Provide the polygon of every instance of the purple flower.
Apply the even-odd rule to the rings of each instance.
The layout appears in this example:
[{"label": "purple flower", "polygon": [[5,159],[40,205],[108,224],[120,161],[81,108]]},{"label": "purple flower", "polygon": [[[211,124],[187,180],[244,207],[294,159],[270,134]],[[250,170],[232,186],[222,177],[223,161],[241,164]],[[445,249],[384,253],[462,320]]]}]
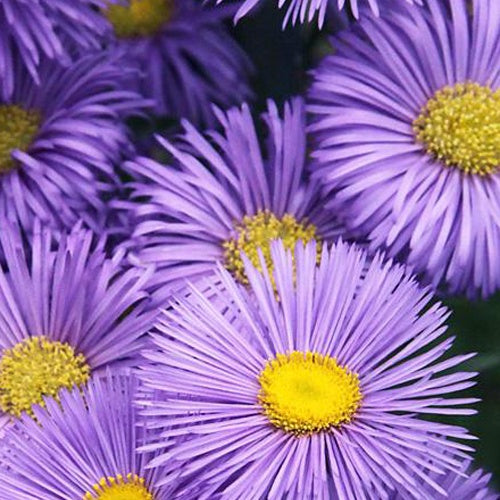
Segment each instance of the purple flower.
[{"label": "purple flower", "polygon": [[0,249],[4,259],[0,274],[0,414],[3,424],[25,412],[32,414],[31,405],[42,403],[44,397],[56,396],[61,387],[83,386],[91,373],[98,373],[108,366],[134,365],[137,354],[144,346],[144,337],[151,325],[156,313],[147,309],[149,300],[143,288],[151,273],[133,269],[123,270],[123,261],[119,253],[112,258],[107,258],[103,248],[105,243],[104,239],[96,240],[92,233],[76,226],[70,234],[60,236],[58,243],[53,233],[36,223],[29,251],[25,251],[20,233],[15,226],[2,219],[0,233]]},{"label": "purple flower", "polygon": [[49,225],[59,228],[71,227],[80,217],[97,232],[101,231],[106,210],[105,195],[114,189],[117,181],[114,167],[131,148],[122,118],[132,113],[139,113],[146,102],[136,94],[120,89],[120,83],[127,73],[116,63],[102,57],[86,57],[66,69],[47,61],[39,69],[40,85],[34,84],[23,69],[19,68],[19,80],[11,98],[0,102],[0,211],[11,219],[17,219],[25,229],[31,229],[35,215]]},{"label": "purple flower", "polygon": [[36,420],[26,417],[15,424],[6,434],[0,454],[0,497],[11,500],[36,499],[85,499],[104,498],[152,500],[163,500],[169,498],[167,488],[158,487],[157,483],[162,474],[162,467],[154,471],[145,467],[149,455],[137,453],[136,449],[145,442],[148,433],[139,425],[141,420],[133,403],[137,387],[136,379],[125,372],[109,373],[104,377],[93,377],[84,389],[62,390],[60,396],[60,404],[50,399],[46,399],[46,409],[35,407]]},{"label": "purple flower", "polygon": [[[359,6],[364,4],[369,6],[375,15],[380,16],[380,9],[379,4],[383,4],[388,0],[274,0],[280,9],[286,6],[286,11],[283,23],[283,28],[290,23],[294,25],[298,22],[302,23],[307,22],[311,22],[317,15],[318,25],[322,27],[329,7],[334,7],[341,10],[347,5],[349,5],[355,18],[359,18],[360,12]],[[259,4],[264,3],[260,0],[241,0],[242,5],[238,10],[235,16],[235,23],[244,17]],[[415,3],[421,5],[423,0],[397,0],[401,2]],[[216,0],[217,5],[221,3],[225,0]]]},{"label": "purple flower", "polygon": [[[425,486],[423,486],[428,498],[432,498],[438,500],[451,499],[498,500],[498,495],[495,494],[487,487],[492,474],[487,474],[480,470],[470,471],[471,460],[464,460],[459,472],[452,471],[443,475],[439,475],[435,473],[431,474],[434,479],[446,493],[446,495],[442,495]],[[390,500],[412,500],[412,497],[407,495],[404,491],[400,491],[389,496]]]},{"label": "purple flower", "polygon": [[125,169],[132,177],[132,203],[125,206],[135,212],[137,226],[130,242],[133,262],[157,266],[151,285],[165,287],[167,292],[184,284],[186,280],[212,273],[217,261],[222,261],[240,280],[245,281],[241,251],[246,252],[255,264],[259,264],[257,248],[261,247],[269,258],[269,240],[282,237],[291,249],[297,240],[320,239],[330,241],[339,231],[334,217],[323,209],[322,201],[315,184],[309,183],[305,176],[306,149],[304,109],[302,99],[294,99],[284,106],[283,118],[271,100],[263,120],[268,135],[266,144],[259,143],[255,126],[247,106],[217,114],[223,129],[223,133],[213,132],[204,137],[188,123],[184,121],[185,133],[175,144],[160,138],[160,142],[172,157],[171,165],[166,167],[149,158],[139,158],[125,164]]},{"label": "purple flower", "polygon": [[465,429],[421,419],[420,415],[467,415],[475,412],[465,406],[478,400],[448,397],[455,392],[470,387],[475,374],[449,371],[471,355],[442,358],[454,340],[444,337],[448,311],[439,304],[430,305],[431,295],[400,267],[384,262],[379,254],[370,261],[363,250],[341,242],[322,249],[320,263],[315,242],[297,246],[294,255],[279,242],[272,243],[274,279],[245,261],[250,289],[238,285],[227,271],[221,269],[218,278],[226,291],[205,282],[190,287],[191,294],[172,300],[152,338],[156,349],[144,352],[147,359],[140,371],[145,393],[144,412],[151,426],[164,429],[155,446],[163,446],[164,452],[150,463],[154,467],[168,459],[173,471],[165,476],[165,482],[184,479],[187,499],[190,487],[200,487],[206,497],[243,498],[338,498],[347,499],[386,498],[387,489],[400,488],[415,498],[430,498],[422,494],[422,483],[438,493],[444,491],[431,475],[459,469],[469,447],[455,440],[470,438]]},{"label": "purple flower", "polygon": [[392,256],[408,262],[425,281],[449,293],[488,296],[500,287],[500,268],[497,257],[500,250],[500,178],[499,162],[500,114],[499,30],[500,4],[495,0],[471,1],[428,0],[425,7],[414,7],[398,2],[379,19],[367,15],[350,31],[344,33],[334,40],[336,54],[327,57],[314,73],[314,82],[310,91],[308,108],[313,118],[310,130],[315,140],[313,171],[331,195],[331,209],[335,210],[354,234],[369,240],[372,248],[383,248]]},{"label": "purple flower", "polygon": [[0,0],[0,94],[5,98],[9,98],[17,86],[23,83],[25,75],[20,82],[17,66],[19,61],[38,85],[41,81],[39,72],[41,63],[46,59],[68,65],[75,54],[82,54],[100,47],[99,38],[105,33],[106,23],[95,9],[103,6],[104,2],[97,0]]},{"label": "purple flower", "polygon": [[111,5],[106,13],[110,24],[106,38],[110,50],[123,58],[123,63],[139,70],[136,77],[129,80],[129,85],[146,97],[154,100],[156,114],[183,117],[201,125],[209,125],[215,123],[211,103],[224,108],[237,104],[252,96],[248,84],[248,78],[251,68],[248,58],[226,30],[222,23],[225,13],[217,10],[203,9],[198,0],[131,0],[130,6]]}]

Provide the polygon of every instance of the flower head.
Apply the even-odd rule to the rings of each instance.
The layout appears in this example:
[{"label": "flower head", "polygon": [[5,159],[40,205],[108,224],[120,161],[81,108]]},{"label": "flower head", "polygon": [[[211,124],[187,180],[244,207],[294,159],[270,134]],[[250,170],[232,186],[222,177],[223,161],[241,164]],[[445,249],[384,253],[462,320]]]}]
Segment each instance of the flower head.
[{"label": "flower head", "polygon": [[263,120],[267,133],[267,141],[262,145],[257,138],[256,127],[247,106],[217,114],[224,131],[203,136],[189,124],[185,122],[185,134],[174,144],[160,138],[161,143],[173,158],[171,166],[166,167],[148,158],[139,158],[125,165],[126,170],[132,177],[132,198],[141,202],[130,204],[136,216],[137,225],[132,241],[133,257],[144,264],[155,264],[157,269],[152,284],[175,288],[189,279],[212,272],[217,261],[221,261],[242,282],[246,281],[242,257],[243,252],[259,267],[258,248],[262,250],[270,263],[270,240],[281,238],[289,248],[293,248],[298,240],[305,241],[316,240],[329,241],[340,232],[333,215],[323,209],[322,200],[316,185],[309,182],[305,175],[306,154],[304,109],[302,100],[294,99],[284,106],[283,117],[279,113],[276,105],[270,101]]},{"label": "flower head", "polygon": [[[152,338],[155,349],[144,353],[147,360],[139,369],[145,396],[144,414],[152,427],[165,429],[154,444],[165,451],[151,462],[152,467],[170,460],[173,477],[208,496],[234,498],[343,498],[347,499],[386,498],[388,489],[400,488],[413,498],[423,499],[421,484],[429,485],[430,491],[443,492],[430,474],[458,470],[468,447],[455,440],[470,438],[464,429],[422,419],[420,415],[465,414],[475,413],[467,407],[475,399],[449,398],[450,394],[474,385],[473,374],[449,371],[470,355],[442,359],[453,339],[443,339],[448,311],[439,304],[430,305],[431,296],[403,268],[384,263],[380,255],[370,260],[362,249],[339,242],[330,249],[324,244],[318,265],[316,242],[297,245],[294,255],[279,242],[272,243],[273,281],[262,257],[263,274],[245,258],[249,288],[241,287],[222,267],[217,278],[190,286],[190,293],[172,300]],[[164,478],[169,485],[170,471]]]},{"label": "flower head", "polygon": [[425,281],[449,293],[488,296],[500,288],[500,268],[497,264],[497,255],[500,249],[500,80],[497,49],[500,44],[500,32],[497,28],[497,2],[490,0],[469,2],[465,0],[429,0],[424,7],[414,7],[393,1],[394,6],[377,19],[368,15],[359,24],[335,40],[336,54],[327,57],[314,73],[314,82],[309,93],[309,110],[313,119],[310,130],[314,139],[313,165],[314,175],[331,194],[331,209],[335,210],[354,234],[370,241],[372,248],[384,248],[390,255],[407,261]]},{"label": "flower head", "polygon": [[14,225],[2,219],[0,233],[0,246],[5,263],[0,272],[0,413],[3,423],[24,413],[33,414],[32,405],[44,403],[44,397],[56,397],[61,388],[83,387],[90,375],[110,366],[134,364],[134,360],[144,343],[144,337],[153,322],[154,311],[148,311],[148,296],[143,289],[150,274],[140,270],[125,270],[120,254],[111,259],[105,256],[103,239],[97,240],[90,232],[77,227],[69,234],[60,236],[58,242],[52,232],[36,224],[29,253],[24,251],[21,235]]},{"label": "flower head", "polygon": [[11,97],[0,102],[0,211],[11,219],[17,219],[25,229],[30,230],[35,216],[57,229],[70,228],[80,217],[97,232],[102,231],[106,212],[105,194],[113,190],[117,182],[114,167],[130,149],[127,130],[121,120],[127,115],[140,112],[147,102],[133,92],[121,90],[120,83],[126,74],[116,62],[106,57],[93,56],[81,59],[67,69],[47,61],[39,69],[40,85],[34,84],[23,69],[19,69],[20,80]]},{"label": "flower head", "polygon": [[12,500],[26,498],[76,498],[86,500],[163,500],[169,498],[168,489],[159,487],[157,483],[162,474],[162,467],[156,470],[146,469],[146,461],[155,455],[139,453],[136,449],[145,443],[149,432],[139,425],[141,420],[133,403],[137,387],[136,379],[124,370],[98,377],[94,375],[85,388],[61,391],[59,404],[53,400],[46,400],[46,408],[35,407],[36,420],[25,418],[17,422],[5,435],[0,460],[0,496]]},{"label": "flower head", "polygon": [[20,62],[35,83],[41,83],[40,67],[46,59],[65,65],[69,64],[75,55],[82,55],[100,48],[99,38],[103,36],[106,30],[106,23],[96,10],[105,4],[100,0],[38,0],[1,0],[0,6],[0,94],[7,100],[19,85],[23,85],[24,75],[20,81],[17,66]]},{"label": "flower head", "polygon": [[104,38],[111,52],[121,57],[124,65],[137,69],[135,78],[128,79],[129,88],[154,101],[154,113],[177,118],[183,117],[203,126],[214,124],[212,103],[224,108],[237,104],[252,96],[247,81],[252,67],[247,57],[223,26],[223,13],[203,8],[197,0],[131,0],[127,5],[110,5],[102,11],[108,22],[108,30]]}]

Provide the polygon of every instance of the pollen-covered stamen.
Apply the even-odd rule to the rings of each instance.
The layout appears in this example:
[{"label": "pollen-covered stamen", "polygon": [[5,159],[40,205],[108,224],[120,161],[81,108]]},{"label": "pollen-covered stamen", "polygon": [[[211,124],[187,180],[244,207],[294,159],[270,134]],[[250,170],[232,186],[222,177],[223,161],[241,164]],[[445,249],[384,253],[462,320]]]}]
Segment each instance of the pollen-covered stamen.
[{"label": "pollen-covered stamen", "polygon": [[28,149],[40,127],[41,117],[39,113],[35,111],[26,110],[16,105],[0,105],[0,174],[9,171],[16,166],[16,162],[12,157],[12,151],[16,149],[23,151]]},{"label": "pollen-covered stamen", "polygon": [[70,388],[84,384],[89,378],[90,369],[83,355],[75,353],[73,348],[68,344],[49,340],[43,337],[31,337],[4,351],[0,360],[0,409],[17,417],[24,411],[32,415],[32,405],[37,404],[44,406],[43,396],[57,397],[59,390],[63,388]]},{"label": "pollen-covered stamen", "polygon": [[146,36],[151,36],[159,32],[162,27],[171,19],[174,11],[174,0],[130,0],[127,5],[114,4],[109,6],[106,12],[106,16],[113,26],[116,36],[120,38],[128,38]]},{"label": "pollen-covered stamen", "polygon": [[115,477],[102,478],[99,482],[93,486],[93,491],[85,494],[82,500],[93,500],[97,499],[104,500],[153,500],[153,496],[148,490],[145,484],[145,480],[135,474],[130,473],[125,477],[119,474]]},{"label": "pollen-covered stamen", "polygon": [[439,160],[447,166],[458,168],[466,173],[484,175],[491,174],[497,171],[500,166],[500,89],[493,91],[490,87],[472,83],[465,83],[441,89],[429,100],[413,124],[417,140],[423,144],[427,152]]},{"label": "pollen-covered stamen", "polygon": [[359,407],[362,397],[358,377],[345,367],[339,366],[334,358],[316,353],[295,351],[289,354],[278,354],[275,359],[269,361],[259,377],[261,389],[258,398],[264,413],[274,426],[286,432],[299,436],[326,431],[351,421]]},{"label": "pollen-covered stamen", "polygon": [[242,223],[235,227],[237,237],[223,243],[225,266],[241,283],[248,284],[242,257],[243,252],[258,270],[262,271],[258,251],[259,247],[265,259],[268,270],[272,272],[271,248],[270,244],[272,240],[281,239],[286,248],[293,249],[299,240],[306,243],[314,239],[319,241],[314,225],[297,221],[291,214],[286,214],[280,219],[268,210],[258,212],[253,216],[244,216]]}]

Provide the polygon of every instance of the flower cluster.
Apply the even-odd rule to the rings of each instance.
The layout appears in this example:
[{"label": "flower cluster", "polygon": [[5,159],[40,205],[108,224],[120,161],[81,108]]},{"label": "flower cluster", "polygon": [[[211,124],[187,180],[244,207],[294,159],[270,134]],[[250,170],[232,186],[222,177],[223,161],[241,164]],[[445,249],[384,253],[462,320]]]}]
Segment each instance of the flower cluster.
[{"label": "flower cluster", "polygon": [[[251,0],[0,0],[0,500],[328,499],[332,500],[497,499],[490,475],[473,462],[475,436],[465,427],[479,400],[472,354],[448,336],[449,296],[485,299],[500,291],[500,8],[497,0],[283,0],[267,2]],[[266,81],[253,65],[268,57],[260,38],[267,9],[283,19],[283,37],[298,36],[304,49],[293,61],[312,61],[330,39],[333,49],[296,86],[304,95],[265,95]],[[287,31],[286,26],[307,23],[310,29]],[[475,365],[485,366],[496,358],[493,352]]]}]

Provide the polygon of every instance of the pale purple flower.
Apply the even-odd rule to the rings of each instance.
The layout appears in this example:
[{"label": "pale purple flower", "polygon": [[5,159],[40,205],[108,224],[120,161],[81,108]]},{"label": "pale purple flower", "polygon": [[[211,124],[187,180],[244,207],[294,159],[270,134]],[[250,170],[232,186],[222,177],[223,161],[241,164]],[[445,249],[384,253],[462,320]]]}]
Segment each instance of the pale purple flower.
[{"label": "pale purple flower", "polygon": [[[122,477],[125,484],[135,484],[135,490],[129,491],[127,498],[148,498],[139,494],[151,494],[155,500],[171,499],[168,488],[161,488],[157,484],[162,475],[162,467],[152,470],[145,467],[151,455],[140,453],[136,450],[148,439],[148,433],[141,424],[141,419],[133,402],[137,388],[136,379],[126,371],[109,372],[104,376],[94,376],[84,389],[62,390],[60,396],[60,404],[53,400],[46,400],[47,409],[35,408],[36,420],[26,417],[18,422],[7,432],[0,449],[0,498],[12,500],[42,500],[85,499],[89,493],[92,498],[99,498],[99,483],[104,479]],[[120,499],[119,490],[112,491],[108,480],[108,494]]]},{"label": "pale purple flower", "polygon": [[326,57],[314,72],[307,106],[313,120],[309,130],[314,140],[312,170],[330,194],[330,208],[336,212],[353,234],[369,240],[372,249],[383,248],[390,255],[408,263],[426,282],[446,292],[486,297],[500,288],[500,267],[497,262],[500,249],[500,173],[498,161],[500,82],[500,3],[495,0],[427,0],[425,8],[394,1],[391,9],[384,9],[381,18],[367,15],[351,29],[332,39],[336,52]]},{"label": "pale purple flower", "polygon": [[[250,288],[238,285],[227,271],[221,269],[213,281],[223,283],[224,292],[206,280],[190,287],[190,297],[180,296],[172,300],[151,339],[155,348],[145,352],[146,361],[138,373],[144,385],[144,414],[151,427],[163,429],[161,436],[145,449],[164,450],[150,464],[157,467],[168,461],[171,469],[164,481],[184,481],[179,495],[189,499],[190,488],[200,488],[206,498],[306,498],[357,499],[387,498],[387,490],[399,488],[416,499],[429,499],[427,491],[444,493],[434,474],[459,470],[469,448],[458,440],[471,438],[465,429],[434,420],[442,415],[468,415],[476,412],[467,406],[478,400],[451,396],[473,385],[474,374],[452,370],[471,355],[444,357],[454,340],[445,336],[448,310],[439,303],[431,304],[432,295],[401,268],[377,256],[370,260],[362,249],[340,242],[323,248],[319,264],[315,242],[297,246],[293,255],[278,241],[273,243],[274,280],[246,262]],[[288,371],[277,387],[293,396],[274,406],[273,416],[283,418],[284,424],[272,423],[264,407],[262,375],[279,354],[288,359],[293,354],[304,360],[307,353],[335,360],[335,364],[357,378],[357,388],[343,391],[342,402],[356,395],[360,397],[341,422],[325,424],[320,431],[306,431],[315,423],[308,410],[332,402],[324,394],[336,391],[337,383],[320,382],[296,363],[300,377],[295,381],[295,371]],[[296,398],[302,403],[297,415]]]},{"label": "pale purple flower", "polygon": [[[63,348],[74,353],[66,358],[68,364],[76,356],[83,356],[76,371],[85,366],[88,374],[99,373],[107,367],[135,366],[138,354],[145,347],[146,335],[153,323],[157,313],[150,308],[150,299],[145,289],[152,270],[126,268],[122,253],[118,252],[112,258],[105,255],[105,238],[97,238],[89,231],[77,226],[68,234],[56,235],[36,222],[33,236],[27,246],[18,227],[1,218],[0,223],[0,253],[2,257],[0,271],[0,418],[4,425],[15,416],[30,409],[30,397],[38,404],[47,389],[59,388],[59,382],[53,380],[48,367],[50,356],[60,363],[61,372],[57,377],[66,388],[71,381],[65,381],[64,372],[65,361],[61,360],[56,352]],[[48,350],[33,349],[38,361],[26,353],[16,365],[18,372],[5,364],[6,356],[12,359],[12,351],[35,341],[34,339],[45,339],[53,347]],[[15,386],[17,373],[31,365],[25,384]],[[54,374],[60,368],[52,366]],[[8,388],[6,380],[12,383]]]},{"label": "pale purple flower", "polygon": [[83,58],[66,69],[47,60],[39,68],[40,85],[35,84],[23,68],[18,67],[18,82],[11,97],[0,101],[0,125],[2,129],[0,140],[0,211],[12,220],[18,220],[25,230],[30,230],[36,216],[46,224],[59,229],[69,228],[81,218],[96,232],[102,231],[107,212],[105,197],[114,191],[118,182],[115,166],[133,151],[124,119],[130,115],[142,113],[148,103],[137,94],[123,89],[122,82],[129,74],[120,64],[108,57],[97,55]]},{"label": "pale purple flower", "polygon": [[184,285],[185,281],[211,273],[219,261],[225,261],[224,244],[239,235],[238,226],[246,218],[267,211],[279,218],[289,215],[299,222],[306,220],[315,226],[318,239],[331,242],[341,231],[334,214],[324,210],[323,203],[317,184],[309,182],[306,173],[307,152],[306,148],[304,107],[301,98],[296,98],[285,104],[282,114],[273,101],[269,101],[267,112],[261,117],[266,133],[266,140],[259,141],[254,121],[247,105],[217,114],[223,132],[199,133],[189,122],[184,122],[185,133],[173,142],[159,138],[160,143],[171,157],[169,165],[165,166],[150,158],[140,157],[124,165],[125,171],[130,175],[131,201],[121,205],[130,211],[129,219],[137,225],[128,244],[133,264],[155,265],[156,271],[150,286],[164,288],[166,292]]}]

